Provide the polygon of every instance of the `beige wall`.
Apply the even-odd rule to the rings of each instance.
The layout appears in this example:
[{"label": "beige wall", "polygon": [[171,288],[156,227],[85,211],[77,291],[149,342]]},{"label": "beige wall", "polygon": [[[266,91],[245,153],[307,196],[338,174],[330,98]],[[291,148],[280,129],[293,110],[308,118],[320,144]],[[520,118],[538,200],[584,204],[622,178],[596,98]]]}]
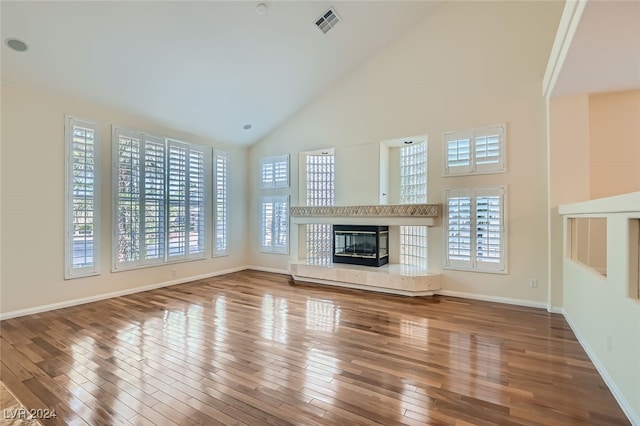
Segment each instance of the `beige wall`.
[{"label": "beige wall", "polygon": [[588,216],[606,218],[607,277],[602,276],[592,269],[584,266],[568,258],[564,258],[564,314],[586,350],[605,378],[618,398],[624,399],[623,407],[633,423],[640,420],[640,346],[640,300],[630,297],[631,275],[629,265],[633,263],[630,255],[637,255],[636,251],[630,249],[629,241],[634,229],[630,222],[631,218],[640,219],[640,192],[620,196],[561,207],[561,211],[570,216]]},{"label": "beige wall", "polygon": [[590,198],[593,199],[617,195],[640,190],[640,90],[613,93],[593,94],[589,96],[590,171]]},{"label": "beige wall", "polygon": [[[341,174],[337,176],[337,204],[378,203],[378,163],[365,162],[374,157],[380,141],[418,134],[428,134],[429,203],[442,203],[444,188],[508,185],[509,251],[509,275],[469,273],[445,270],[443,284],[447,290],[545,303],[547,298],[547,227],[545,102],[541,94],[541,81],[562,7],[562,2],[448,2],[439,7],[431,16],[370,59],[253,147],[250,151],[251,183],[257,180],[257,165],[260,157],[290,152],[295,159],[298,152],[330,146],[336,146],[336,164],[342,164]],[[444,131],[506,123],[508,127],[508,172],[504,174],[442,178],[441,135]],[[255,236],[250,245],[252,263],[286,271],[288,259],[297,257],[297,249],[291,249],[292,256],[259,253]],[[443,229],[437,226],[430,230],[429,266],[435,271],[443,270]],[[251,235],[258,235],[259,197],[263,192],[251,185]],[[292,205],[298,204],[298,187],[288,189],[292,196]],[[529,288],[529,278],[538,279],[539,288]],[[292,164],[293,182],[297,182],[297,165]],[[297,229],[293,226],[291,241],[297,243]],[[363,181],[361,176],[372,176],[371,181]]]},{"label": "beige wall", "polygon": [[[221,146],[194,136],[173,131],[136,117],[77,101],[43,94],[20,88],[2,85],[2,168],[2,218],[2,292],[0,312],[5,313],[133,289],[139,287],[204,275],[246,265],[246,208],[245,204],[246,182],[245,173],[246,149]],[[230,256],[115,273],[111,273],[111,123],[151,133],[220,148],[230,151],[231,176]],[[65,142],[64,137],[64,114],[70,114],[100,123],[101,129],[102,218],[101,229],[101,276],[63,280],[64,261]],[[172,276],[171,269],[176,269],[176,277]]]}]

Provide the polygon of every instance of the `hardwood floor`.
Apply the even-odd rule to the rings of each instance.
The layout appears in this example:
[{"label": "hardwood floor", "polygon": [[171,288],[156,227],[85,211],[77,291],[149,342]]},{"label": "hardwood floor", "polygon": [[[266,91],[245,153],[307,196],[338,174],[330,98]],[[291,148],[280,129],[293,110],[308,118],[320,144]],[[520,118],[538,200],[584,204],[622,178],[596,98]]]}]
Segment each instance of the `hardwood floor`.
[{"label": "hardwood floor", "polygon": [[192,424],[303,425],[400,425],[567,425],[571,424],[624,425],[629,423],[562,317],[536,309],[446,297],[416,299],[316,286],[291,285],[288,276],[254,271],[244,271],[219,277],[1,322],[1,379],[27,409],[55,411],[56,417],[39,420],[44,424],[128,424],[187,425]]}]

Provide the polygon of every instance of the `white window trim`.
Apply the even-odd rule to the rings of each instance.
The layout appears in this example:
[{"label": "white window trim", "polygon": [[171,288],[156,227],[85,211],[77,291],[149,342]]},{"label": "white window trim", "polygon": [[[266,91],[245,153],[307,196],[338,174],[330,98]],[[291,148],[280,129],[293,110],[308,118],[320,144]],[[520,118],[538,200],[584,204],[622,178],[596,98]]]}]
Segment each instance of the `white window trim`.
[{"label": "white window trim", "polygon": [[[96,122],[86,120],[70,115],[65,115],[65,171],[66,175],[65,190],[65,256],[64,279],[70,279],[100,275],[101,214],[100,216],[101,207],[100,144],[100,125]],[[94,197],[93,224],[93,266],[77,268],[73,268],[73,161],[73,130],[75,125],[92,128],[94,132],[94,186],[93,191]]]},{"label": "white window trim", "polygon": [[[444,269],[500,274],[508,274],[508,240],[507,189],[504,185],[499,187],[483,188],[453,189],[444,190]],[[477,221],[476,206],[477,197],[494,196],[500,197],[501,217],[501,230],[500,234],[501,250],[501,255],[500,262],[496,264],[477,261],[476,246]],[[467,261],[449,259],[449,198],[453,197],[471,197],[471,260]]]},{"label": "white window trim", "polygon": [[[289,208],[290,204],[289,195],[285,195],[281,196],[262,196],[260,199],[260,251],[265,253],[282,254],[289,254],[290,236],[290,227]],[[265,245],[264,242],[265,231],[264,227],[265,219],[263,215],[263,206],[268,203],[272,203],[273,205],[285,203],[286,221],[285,235],[286,237],[286,244],[279,246],[275,244],[275,240],[273,237],[270,245]],[[277,216],[274,215],[270,224],[272,236],[273,234],[274,224]]]},{"label": "white window trim", "polygon": [[[502,124],[458,131],[445,132],[442,137],[443,165],[443,177],[486,174],[506,173],[507,169],[507,163],[506,159],[507,151],[507,128],[506,124]],[[499,138],[499,154],[497,163],[485,164],[477,164],[477,160],[475,151],[476,147],[476,139],[481,137],[498,134]],[[450,166],[448,159],[448,148],[449,142],[462,139],[469,139],[469,164],[457,166]]]},{"label": "white window trim", "polygon": [[[290,185],[290,165],[289,154],[274,156],[260,158],[259,173],[259,178],[260,182],[259,187],[260,189],[279,188],[288,188]],[[284,164],[285,170],[285,178],[277,179],[276,174],[276,170]],[[265,168],[271,167],[271,175],[269,179],[265,179]]]},{"label": "white window trim", "polygon": [[[228,152],[216,149],[213,149],[213,162],[212,166],[213,172],[213,235],[212,257],[216,257],[229,256],[229,194],[230,196],[229,185],[230,180],[229,177],[229,156]],[[217,213],[219,203],[223,204],[225,220],[223,232],[224,236],[224,248],[220,248],[216,247],[217,241],[218,218]],[[225,188],[225,196],[222,200],[218,198],[218,187],[220,183],[218,180],[218,158],[224,158],[225,162],[224,180],[223,184]]]},{"label": "white window trim", "polygon": [[[210,211],[211,175],[210,156],[206,155],[208,149],[201,145],[185,142],[171,138],[154,136],[143,132],[112,125],[112,236],[112,272],[118,272],[138,269],[205,259],[209,256],[208,250],[211,245],[210,240],[211,228]],[[164,254],[162,258],[148,260],[142,255],[139,260],[127,262],[118,262],[118,238],[117,231],[118,209],[118,138],[120,134],[134,138],[138,138],[142,141],[147,140],[153,140],[164,143],[166,148],[165,155],[167,155],[170,144],[175,143],[202,148],[204,164],[204,220],[204,233],[203,252],[199,253],[174,256],[169,256],[169,239],[165,241]],[[165,176],[165,198],[168,191],[168,175]],[[168,229],[169,214],[165,214],[165,229]],[[165,158],[165,174],[169,173]],[[144,192],[141,192],[141,200],[144,200]],[[164,207],[168,212],[168,203]],[[141,222],[144,217],[141,215]],[[188,245],[188,238],[186,244]]]}]

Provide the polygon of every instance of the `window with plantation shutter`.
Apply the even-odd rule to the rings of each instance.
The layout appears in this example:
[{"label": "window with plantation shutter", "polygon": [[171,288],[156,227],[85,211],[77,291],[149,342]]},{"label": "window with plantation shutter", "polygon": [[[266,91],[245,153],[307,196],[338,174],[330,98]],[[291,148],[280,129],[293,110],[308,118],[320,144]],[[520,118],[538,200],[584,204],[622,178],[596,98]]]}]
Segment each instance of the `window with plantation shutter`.
[{"label": "window with plantation shutter", "polygon": [[506,223],[505,214],[506,192],[504,188],[498,188],[449,190],[445,191],[445,230],[446,234],[445,243],[445,267],[453,269],[475,270],[486,272],[499,272],[506,273],[507,268],[506,255]]},{"label": "window with plantation shutter", "polygon": [[214,245],[213,252],[214,256],[222,256],[227,255],[229,251],[228,244],[228,182],[229,164],[228,155],[225,151],[213,150],[214,202]]},{"label": "window with plantation shutter", "polygon": [[261,199],[261,251],[266,252],[284,254],[288,254],[289,250],[289,196],[263,196]]},{"label": "window with plantation shutter", "polygon": [[114,270],[118,270],[204,257],[206,236],[206,183],[207,169],[204,147],[115,127],[113,133],[114,179]]},{"label": "window with plantation shutter", "polygon": [[66,167],[65,259],[65,279],[94,275],[99,274],[99,244],[100,240],[99,225],[99,181],[98,177],[99,157],[99,128],[96,123],[66,116],[65,123]]},{"label": "window with plantation shutter", "polygon": [[452,132],[448,132],[443,135],[444,171],[444,176],[494,173],[501,173],[506,171],[506,125],[495,126]]},{"label": "window with plantation shutter", "polygon": [[260,159],[260,189],[273,188],[280,188],[289,187],[289,155],[265,157]]}]

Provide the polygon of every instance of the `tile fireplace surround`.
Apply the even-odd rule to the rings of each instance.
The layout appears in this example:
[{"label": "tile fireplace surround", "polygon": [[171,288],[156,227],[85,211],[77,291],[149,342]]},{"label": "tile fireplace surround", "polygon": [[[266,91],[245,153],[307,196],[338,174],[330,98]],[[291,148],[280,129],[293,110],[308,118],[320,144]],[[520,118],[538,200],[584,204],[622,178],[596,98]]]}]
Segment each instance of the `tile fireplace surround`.
[{"label": "tile fireplace surround", "polygon": [[[390,264],[379,267],[343,264],[315,265],[308,262],[304,259],[289,261],[289,272],[294,280],[335,286],[346,287],[410,296],[431,296],[441,288],[439,274],[434,274],[422,269],[396,264]],[[333,224],[370,225],[417,225],[434,226],[441,207],[436,204],[402,204],[400,205],[381,205],[351,206],[291,207],[290,211],[292,223],[297,226],[315,223]]]}]

